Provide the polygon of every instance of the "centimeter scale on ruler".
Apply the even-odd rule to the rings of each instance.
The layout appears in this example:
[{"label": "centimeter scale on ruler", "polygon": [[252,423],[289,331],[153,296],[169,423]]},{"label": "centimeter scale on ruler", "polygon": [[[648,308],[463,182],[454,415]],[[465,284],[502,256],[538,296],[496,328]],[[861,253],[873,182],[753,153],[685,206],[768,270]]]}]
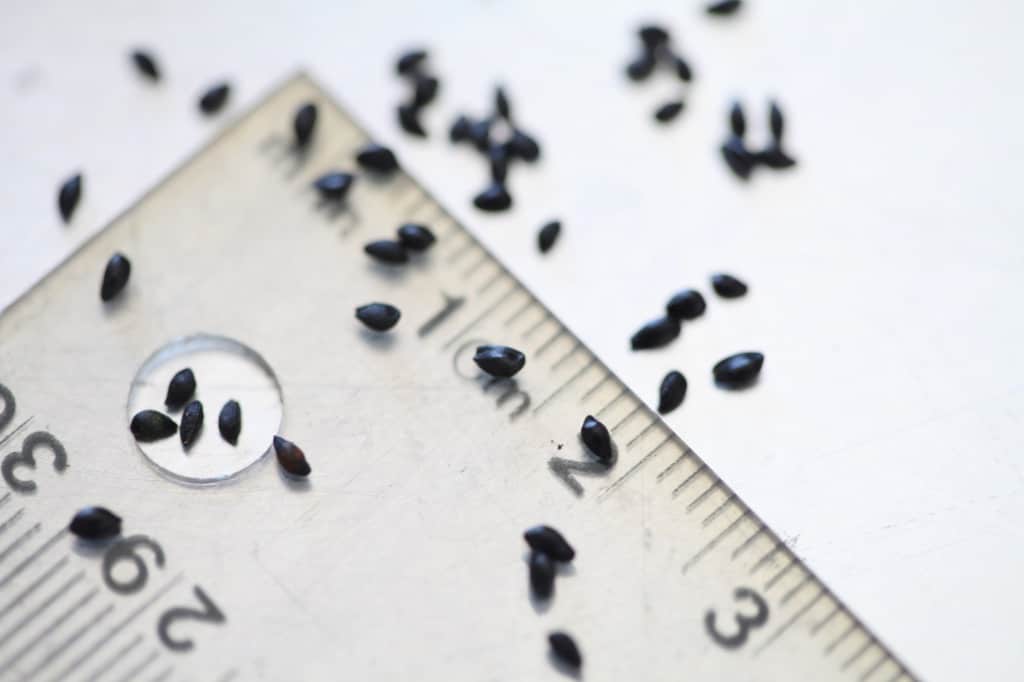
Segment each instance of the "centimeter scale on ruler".
[{"label": "centimeter scale on ruler", "polygon": [[[648,679],[826,679],[892,682],[916,679],[725,483],[489,253],[403,171],[387,179],[360,178],[346,203],[319,202],[309,183],[323,171],[352,169],[354,154],[370,137],[309,78],[296,75],[194,157],[0,316],[0,439],[5,492],[0,498],[0,679],[163,680],[275,679],[291,670],[315,680],[334,669],[398,679],[403,661],[392,641],[427,640],[425,652],[408,643],[415,670],[478,679],[561,675],[544,660],[543,634],[556,626],[575,632],[586,657],[586,679],[618,679],[629,672]],[[285,435],[298,431],[314,470],[307,490],[281,479],[267,462],[207,486],[185,486],[156,472],[128,438],[123,399],[135,370],[148,354],[173,335],[227,329],[261,351],[279,375],[285,402]],[[581,554],[550,605],[530,605],[518,536],[527,520],[555,523],[567,533]],[[438,236],[432,250],[400,271],[368,263],[361,243],[386,236],[403,222],[426,222]],[[74,542],[64,528],[75,508],[109,501],[126,520],[126,536],[98,549]],[[91,283],[114,248],[136,251],[128,302],[101,309]],[[482,376],[470,359],[477,344],[506,343],[525,350],[528,366],[513,380]],[[403,311],[403,322],[386,337],[373,337],[350,318],[353,306],[375,299],[395,301]],[[576,435],[585,414],[596,415],[612,432],[617,454],[611,467],[588,458]],[[290,115],[307,100],[322,108],[314,146],[301,154],[289,145]],[[365,547],[397,547],[397,535],[412,554],[363,566]],[[373,624],[380,610],[404,614],[379,636],[373,626],[349,630],[353,612]],[[494,534],[473,559],[437,566],[430,557],[465,549]],[[361,646],[337,651],[315,637],[341,631]],[[423,631],[415,619],[448,614]],[[479,597],[454,606],[459,588]],[[360,589],[352,580],[369,572],[375,579]],[[180,292],[205,285],[198,299]],[[475,512],[451,517],[460,503]]]}]

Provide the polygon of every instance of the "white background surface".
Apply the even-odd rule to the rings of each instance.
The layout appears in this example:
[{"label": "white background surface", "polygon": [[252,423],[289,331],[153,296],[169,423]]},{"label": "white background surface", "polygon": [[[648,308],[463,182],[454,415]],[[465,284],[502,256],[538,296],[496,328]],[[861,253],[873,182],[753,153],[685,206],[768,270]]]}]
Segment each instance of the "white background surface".
[{"label": "white background surface", "polygon": [[[752,1],[741,18],[716,22],[702,15],[699,2],[600,2],[290,3],[273,9],[253,2],[5,2],[0,23],[0,305],[5,305],[268,89],[298,67],[306,67],[349,107],[631,385],[653,400],[662,373],[676,367],[691,379],[688,401],[668,420],[915,670],[930,680],[1016,679],[1024,661],[1020,632],[1024,458],[1024,325],[1020,312],[1022,214],[1017,161],[1022,157],[1019,29],[1024,11],[1018,3]],[[487,173],[479,157],[442,139],[455,111],[484,112],[496,80],[506,83],[519,117],[544,143],[543,163],[511,171],[517,209],[501,217],[481,216],[467,203]],[[788,115],[788,141],[801,166],[791,174],[758,174],[748,187],[734,182],[717,156],[730,97],[745,99],[753,140],[764,134],[764,100],[777,94]],[[647,17],[671,27],[697,73],[684,116],[666,129],[652,124],[649,111],[675,88],[670,77],[639,87],[625,82],[621,68],[637,47],[630,29]],[[627,339],[679,287],[705,284],[714,270],[730,270],[751,282],[751,295],[737,302],[710,300],[709,312],[666,351],[630,354]],[[444,89],[424,120],[434,135],[425,143],[405,137],[394,124],[392,108],[406,90],[391,73],[394,54],[412,43],[427,45]],[[712,388],[708,369],[720,356],[746,348],[766,352],[766,370],[756,390],[731,395]],[[79,167],[85,172],[85,196],[70,228],[60,225],[54,203],[59,182]],[[197,115],[194,98],[221,76],[236,86],[228,113],[210,121]],[[167,76],[155,88],[137,79],[124,55],[135,44],[151,46]],[[564,238],[545,259],[535,253],[534,229],[554,215],[564,220]]]}]

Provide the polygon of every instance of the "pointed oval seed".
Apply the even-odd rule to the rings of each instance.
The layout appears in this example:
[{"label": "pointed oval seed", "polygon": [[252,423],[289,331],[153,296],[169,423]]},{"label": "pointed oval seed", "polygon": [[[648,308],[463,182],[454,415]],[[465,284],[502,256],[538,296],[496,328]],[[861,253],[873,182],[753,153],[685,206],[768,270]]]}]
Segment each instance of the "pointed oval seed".
[{"label": "pointed oval seed", "polygon": [[552,652],[557,660],[567,666],[575,670],[582,666],[582,657],[575,642],[569,634],[562,632],[552,632],[548,637],[550,647]]},{"label": "pointed oval seed", "polygon": [[784,117],[782,111],[774,100],[770,102],[769,111],[769,123],[771,135],[776,143],[781,143],[782,138],[784,131]]},{"label": "pointed oval seed", "polygon": [[636,350],[645,350],[663,347],[679,336],[681,329],[679,321],[671,317],[666,316],[649,322],[639,329],[631,338],[631,349]]},{"label": "pointed oval seed", "polygon": [[761,352],[750,352],[738,353],[727,357],[715,364],[713,368],[713,374],[716,384],[724,388],[734,389],[741,388],[750,384],[757,378],[763,366],[764,356]]},{"label": "pointed oval seed", "polygon": [[155,60],[151,54],[141,49],[137,49],[131,53],[131,58],[137,70],[142,74],[151,80],[156,81],[160,80],[160,72]]},{"label": "pointed oval seed", "polygon": [[179,435],[183,446],[187,451],[198,437],[201,431],[204,419],[204,414],[203,407],[200,401],[193,400],[184,406],[179,429]]},{"label": "pointed oval seed", "polygon": [[503,184],[499,183],[492,183],[474,198],[473,203],[478,209],[489,212],[498,212],[506,210],[512,206],[512,198]]},{"label": "pointed oval seed", "polygon": [[296,145],[300,148],[305,147],[309,142],[314,132],[317,119],[318,111],[316,105],[311,102],[303,105],[297,110],[293,120],[293,130],[295,137]]},{"label": "pointed oval seed", "polygon": [[234,400],[229,400],[222,407],[218,417],[218,428],[223,439],[233,445],[237,444],[241,428],[241,413],[240,404]]},{"label": "pointed oval seed", "polygon": [[335,201],[340,201],[344,199],[354,183],[355,178],[352,174],[343,172],[330,172],[321,176],[314,181],[313,185],[323,198]]},{"label": "pointed oval seed", "polygon": [[521,351],[507,346],[497,345],[484,345],[477,347],[473,360],[480,369],[493,376],[501,378],[510,378],[519,372],[525,365],[526,360],[525,356]]},{"label": "pointed oval seed", "polygon": [[593,456],[606,465],[611,465],[614,456],[614,452],[610,433],[604,424],[591,415],[587,415],[582,425],[580,433],[584,443]]},{"label": "pointed oval seed", "polygon": [[100,297],[102,301],[106,302],[111,300],[121,292],[129,281],[131,270],[131,263],[122,253],[114,253],[108,261],[105,267],[101,283]]},{"label": "pointed oval seed", "polygon": [[398,120],[401,127],[407,133],[420,137],[425,137],[428,135],[419,120],[419,107],[411,104],[402,104],[397,109]]},{"label": "pointed oval seed", "polygon": [[683,58],[679,56],[674,56],[674,68],[679,79],[685,82],[689,82],[692,80],[693,76],[692,70],[688,62]]},{"label": "pointed oval seed", "polygon": [[546,555],[556,561],[564,563],[572,561],[575,557],[575,551],[560,532],[552,527],[545,525],[537,525],[526,530],[523,535],[524,539],[533,551]]},{"label": "pointed oval seed", "polygon": [[681,372],[674,370],[666,374],[661,383],[659,390],[659,397],[658,412],[663,415],[672,411],[680,405],[684,400],[687,389],[687,381]]},{"label": "pointed oval seed", "polygon": [[212,86],[201,95],[199,101],[199,108],[202,113],[206,115],[211,115],[216,113],[224,106],[228,99],[230,92],[230,86],[226,83],[219,83]]},{"label": "pointed oval seed", "polygon": [[399,167],[395,154],[388,148],[378,144],[370,143],[364,147],[357,153],[356,158],[357,163],[363,168],[376,173],[387,174],[396,171]]},{"label": "pointed oval seed", "polygon": [[638,30],[638,35],[640,39],[647,48],[652,49],[663,45],[670,41],[670,37],[669,32],[661,26],[650,24],[642,26]]},{"label": "pointed oval seed", "polygon": [[796,161],[782,150],[776,143],[753,155],[756,161],[770,168],[778,170],[788,169],[796,165]]},{"label": "pointed oval seed", "polygon": [[485,151],[489,149],[490,145],[490,134],[493,122],[490,118],[477,121],[471,121],[468,132],[468,138],[479,151]]},{"label": "pointed oval seed", "polygon": [[721,152],[725,161],[730,169],[736,176],[742,180],[747,180],[753,168],[755,160],[753,156],[746,148],[742,140],[733,135],[721,148]]},{"label": "pointed oval seed", "polygon": [[152,442],[168,438],[176,433],[178,429],[177,424],[167,416],[160,412],[153,410],[143,410],[133,416],[130,425],[130,429],[134,437],[141,442]]},{"label": "pointed oval seed", "polygon": [[83,188],[83,179],[81,173],[76,173],[64,182],[61,186],[58,193],[58,208],[63,221],[68,224],[77,206],[81,196]]},{"label": "pointed oval seed", "polygon": [[730,109],[729,118],[730,130],[735,137],[742,138],[745,134],[746,126],[745,117],[741,103],[735,100]]},{"label": "pointed oval seed", "polygon": [[408,75],[415,72],[427,57],[427,52],[422,49],[413,49],[402,54],[396,62],[396,72],[400,75]]},{"label": "pointed oval seed", "polygon": [[303,478],[308,476],[311,472],[311,468],[308,463],[303,451],[295,444],[279,436],[274,436],[273,443],[279,465],[290,475]]},{"label": "pointed oval seed", "polygon": [[555,564],[549,556],[543,553],[534,551],[530,554],[529,563],[529,574],[531,587],[535,596],[540,599],[549,599],[553,591],[556,571]]},{"label": "pointed oval seed", "polygon": [[451,142],[455,143],[470,139],[471,129],[473,123],[469,118],[464,115],[459,115],[451,126],[449,133],[449,138]]},{"label": "pointed oval seed", "polygon": [[496,114],[507,121],[511,121],[511,109],[509,101],[505,92],[501,86],[497,86],[495,90],[494,99],[495,110]]},{"label": "pointed oval seed", "polygon": [[717,273],[711,276],[711,282],[715,291],[720,297],[730,299],[741,297],[745,295],[748,291],[748,286],[741,280],[729,274],[723,273]]},{"label": "pointed oval seed", "polygon": [[626,68],[626,74],[630,80],[638,82],[647,79],[654,71],[656,64],[656,59],[652,51],[646,50],[635,59],[628,64]]},{"label": "pointed oval seed", "polygon": [[560,221],[555,220],[549,222],[542,226],[538,233],[538,247],[541,253],[547,253],[553,246],[559,237],[561,229],[561,225]]},{"label": "pointed oval seed", "polygon": [[387,331],[393,328],[399,320],[401,315],[399,309],[392,305],[384,303],[371,303],[355,308],[355,317],[365,325],[369,329],[380,332]]},{"label": "pointed oval seed", "polygon": [[435,242],[436,238],[430,229],[424,225],[413,223],[406,223],[399,227],[397,233],[399,241],[409,250],[420,252],[424,251],[431,247]]},{"label": "pointed oval seed", "polygon": [[172,378],[169,383],[165,399],[165,404],[169,410],[174,410],[180,408],[192,398],[196,389],[196,380],[193,371],[189,368],[184,368],[176,373]]},{"label": "pointed oval seed", "polygon": [[368,243],[364,247],[364,251],[376,261],[390,265],[405,264],[408,260],[408,254],[402,243],[392,240],[379,240]]},{"label": "pointed oval seed", "polygon": [[419,109],[430,103],[435,99],[439,89],[439,81],[436,77],[430,76],[420,75],[416,77],[414,85],[413,107]]},{"label": "pointed oval seed", "polygon": [[539,144],[533,137],[518,129],[513,131],[512,136],[508,143],[508,147],[510,154],[529,162],[534,162],[540,157],[541,151]]},{"label": "pointed oval seed", "polygon": [[68,527],[71,533],[84,540],[93,541],[104,540],[115,537],[121,533],[122,519],[108,509],[98,506],[87,506],[77,511],[73,517]]},{"label": "pointed oval seed", "polygon": [[666,311],[669,316],[678,320],[691,320],[701,316],[706,311],[706,302],[701,293],[694,289],[687,289],[679,292],[670,299],[666,306]]},{"label": "pointed oval seed", "polygon": [[492,182],[500,184],[505,183],[507,177],[509,157],[508,149],[506,145],[496,144],[491,144],[488,150],[488,158],[491,178]]},{"label": "pointed oval seed", "polygon": [[740,8],[742,4],[741,0],[721,0],[710,4],[705,8],[708,14],[716,16],[725,16],[733,14]]},{"label": "pointed oval seed", "polygon": [[658,122],[665,123],[672,121],[680,114],[684,107],[684,102],[681,100],[674,100],[665,103],[658,107],[654,113],[654,117]]}]

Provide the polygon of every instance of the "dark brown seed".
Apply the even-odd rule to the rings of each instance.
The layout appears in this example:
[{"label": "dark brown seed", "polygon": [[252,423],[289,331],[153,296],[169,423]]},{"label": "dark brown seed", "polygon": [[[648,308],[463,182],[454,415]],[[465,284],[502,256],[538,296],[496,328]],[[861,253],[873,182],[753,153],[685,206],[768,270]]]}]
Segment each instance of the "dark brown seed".
[{"label": "dark brown seed", "polygon": [[61,217],[65,223],[69,222],[77,206],[80,199],[83,187],[83,179],[81,174],[77,173],[64,182],[61,186],[58,193],[58,206]]},{"label": "dark brown seed", "polygon": [[733,135],[738,138],[742,138],[745,134],[746,127],[745,116],[741,105],[738,101],[733,103],[730,109],[729,117],[730,129]]},{"label": "dark brown seed", "polygon": [[774,144],[755,154],[754,157],[757,162],[770,168],[778,170],[787,169],[796,165],[796,161],[782,150],[778,145]]},{"label": "dark brown seed", "polygon": [[674,370],[666,374],[661,383],[659,390],[659,397],[658,412],[663,415],[672,411],[680,405],[684,400],[687,389],[687,382],[683,374]]},{"label": "dark brown seed", "polygon": [[731,171],[739,178],[743,180],[747,180],[751,174],[756,158],[746,148],[742,140],[734,136],[721,146],[721,152],[723,157]]},{"label": "dark brown seed", "polygon": [[639,82],[648,78],[653,72],[656,65],[656,59],[653,51],[647,50],[626,66],[626,73],[630,80]]},{"label": "dark brown seed", "polygon": [[584,443],[593,456],[606,465],[610,465],[614,457],[614,451],[610,434],[606,426],[592,415],[588,415],[583,422],[580,433]]},{"label": "dark brown seed", "polygon": [[548,637],[551,650],[557,661],[569,667],[574,670],[578,670],[582,665],[582,657],[575,642],[570,635],[563,632],[552,632]]},{"label": "dark brown seed", "polygon": [[302,450],[295,444],[279,436],[274,436],[273,443],[279,465],[289,474],[296,477],[306,477],[311,473],[311,469]]},{"label": "dark brown seed", "polygon": [[364,251],[375,260],[379,262],[391,265],[405,264],[408,260],[408,253],[402,243],[392,240],[378,240],[369,243],[364,246]]},{"label": "dark brown seed", "polygon": [[102,301],[106,302],[111,300],[121,292],[128,283],[131,271],[130,261],[123,255],[119,253],[114,253],[106,264],[101,283],[100,297]]},{"label": "dark brown seed", "polygon": [[657,25],[646,25],[638,29],[638,35],[646,48],[651,49],[664,45],[670,41],[670,35],[666,29]]},{"label": "dark brown seed", "polygon": [[72,534],[81,539],[91,541],[105,540],[115,537],[121,533],[122,519],[111,511],[103,507],[93,506],[87,506],[76,512],[69,525],[69,529]]},{"label": "dark brown seed", "polygon": [[435,99],[439,89],[439,81],[436,77],[430,76],[420,75],[415,78],[414,88],[413,106],[418,109],[430,103]]},{"label": "dark brown seed", "polygon": [[525,356],[521,351],[507,346],[495,345],[484,345],[477,347],[473,360],[482,370],[493,376],[501,378],[509,378],[515,375],[524,367],[526,360]]},{"label": "dark brown seed", "polygon": [[426,58],[427,54],[425,50],[419,49],[414,49],[402,54],[397,61],[396,66],[396,72],[400,75],[408,75],[414,73]]},{"label": "dark brown seed", "polygon": [[218,428],[223,439],[233,445],[237,444],[241,428],[241,411],[239,403],[234,400],[229,400],[224,405],[219,413],[218,422]]},{"label": "dark brown seed", "polygon": [[136,439],[141,442],[152,442],[168,438],[176,433],[178,429],[177,424],[167,416],[160,412],[153,410],[144,410],[133,416],[130,426],[130,430]]},{"label": "dark brown seed", "polygon": [[401,104],[397,110],[397,114],[399,123],[402,129],[408,133],[420,137],[427,137],[426,131],[422,126],[419,120],[419,113],[420,109],[417,106],[409,104]]},{"label": "dark brown seed", "polygon": [[509,101],[506,94],[501,86],[497,86],[495,90],[494,103],[496,115],[508,121],[511,121],[511,109]]},{"label": "dark brown seed", "polygon": [[575,557],[575,551],[560,532],[548,525],[539,525],[527,529],[523,535],[524,539],[533,551],[546,555],[553,560],[564,563],[572,561]]},{"label": "dark brown seed", "polygon": [[491,144],[488,153],[488,157],[490,168],[491,179],[495,183],[503,184],[507,178],[508,166],[508,153],[506,145],[495,144]]},{"label": "dark brown seed", "polygon": [[399,227],[397,234],[400,242],[409,250],[419,252],[425,251],[435,243],[436,239],[433,233],[427,226],[413,223],[407,223]]},{"label": "dark brown seed", "polygon": [[230,86],[226,83],[220,83],[211,87],[202,94],[199,100],[199,108],[202,113],[206,115],[211,115],[216,113],[224,106],[228,99],[230,92]]},{"label": "dark brown seed", "polygon": [[720,297],[730,299],[741,297],[745,295],[748,291],[748,287],[744,282],[733,276],[725,273],[718,273],[711,276],[711,282],[714,290]]},{"label": "dark brown seed", "polygon": [[520,130],[514,130],[511,138],[507,143],[510,154],[518,157],[528,162],[533,162],[537,160],[541,153],[540,146],[533,137]]},{"label": "dark brown seed", "polygon": [[451,142],[456,143],[469,139],[471,130],[473,123],[469,118],[463,115],[458,115],[449,132],[449,137]]},{"label": "dark brown seed", "polygon": [[196,390],[196,380],[193,371],[189,368],[184,368],[176,373],[169,382],[165,400],[165,404],[169,410],[175,410],[181,407],[191,400]]},{"label": "dark brown seed", "polygon": [[202,429],[204,418],[203,406],[199,400],[191,400],[183,409],[179,431],[179,435],[184,449],[188,450],[198,437]]},{"label": "dark brown seed", "polygon": [[673,100],[665,103],[658,107],[654,113],[654,117],[658,122],[665,123],[669,122],[675,119],[684,108],[684,102],[681,100]]},{"label": "dark brown seed", "polygon": [[131,58],[137,70],[149,79],[155,81],[160,80],[160,72],[155,60],[148,52],[141,50],[136,50],[131,53]]},{"label": "dark brown seed", "polygon": [[371,303],[356,308],[355,313],[356,318],[360,321],[368,328],[375,331],[381,332],[389,330],[395,326],[399,320],[401,315],[399,309],[392,305],[384,303]]},{"label": "dark brown seed", "polygon": [[741,388],[752,383],[758,376],[763,366],[764,358],[763,354],[758,352],[742,352],[727,357],[715,364],[713,371],[714,380],[720,387],[732,389]]},{"label": "dark brown seed", "polygon": [[512,198],[503,184],[497,183],[492,183],[474,198],[473,203],[478,209],[489,212],[498,212],[506,210],[512,205]]},{"label": "dark brown seed", "polygon": [[535,596],[540,599],[549,599],[553,591],[556,572],[555,564],[549,556],[543,553],[534,551],[530,554],[529,563],[529,572],[531,588]]},{"label": "dark brown seed", "polygon": [[674,67],[677,75],[683,82],[690,82],[693,76],[691,68],[687,61],[683,58],[679,56],[674,56]]},{"label": "dark brown seed", "polygon": [[309,142],[314,132],[317,119],[318,110],[314,103],[306,103],[297,110],[293,120],[293,129],[295,137],[296,146],[300,148],[305,147]]},{"label": "dark brown seed", "polygon": [[784,117],[781,110],[775,101],[770,101],[769,116],[770,131],[773,139],[777,144],[781,143],[784,131]]},{"label": "dark brown seed", "polygon": [[663,347],[678,337],[681,330],[680,322],[674,318],[666,316],[649,322],[639,329],[631,338],[631,349],[636,350],[645,350]]},{"label": "dark brown seed", "polygon": [[725,16],[733,14],[740,8],[742,4],[741,0],[719,0],[721,1],[713,2],[706,7],[706,13],[717,16]]},{"label": "dark brown seed", "polygon": [[553,246],[559,237],[561,229],[561,222],[556,220],[549,222],[542,226],[538,234],[538,248],[543,253],[547,253]]},{"label": "dark brown seed", "polygon": [[669,301],[666,306],[666,311],[669,316],[679,320],[692,320],[702,315],[706,309],[706,302],[703,296],[695,289],[686,289],[675,294]]},{"label": "dark brown seed", "polygon": [[334,201],[340,201],[344,199],[351,188],[355,179],[353,175],[345,172],[330,172],[319,177],[313,184],[323,198]]},{"label": "dark brown seed", "polygon": [[359,165],[366,170],[382,174],[387,174],[395,171],[400,167],[393,152],[388,148],[378,144],[370,143],[359,151],[356,156],[356,160]]}]

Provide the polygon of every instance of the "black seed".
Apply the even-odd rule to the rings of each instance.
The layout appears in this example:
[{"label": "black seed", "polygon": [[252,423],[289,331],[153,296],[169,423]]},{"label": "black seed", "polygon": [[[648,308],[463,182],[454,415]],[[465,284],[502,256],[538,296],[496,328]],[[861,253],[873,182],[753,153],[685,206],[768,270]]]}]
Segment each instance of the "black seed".
[{"label": "black seed", "polygon": [[553,591],[556,571],[555,565],[549,556],[540,552],[531,552],[529,560],[529,572],[531,588],[535,596],[541,599],[549,599]]},{"label": "black seed", "polygon": [[177,424],[171,419],[162,413],[154,410],[144,410],[134,415],[130,424],[130,429],[136,440],[143,442],[152,442],[168,438],[176,433],[178,429]]},{"label": "black seed", "polygon": [[580,433],[584,443],[593,456],[603,463],[609,465],[611,464],[614,456],[611,437],[609,432],[605,425],[589,414],[583,422]]},{"label": "black seed", "polygon": [[669,316],[679,320],[692,320],[702,315],[706,309],[706,302],[703,296],[695,289],[686,289],[675,294],[669,301],[666,306],[666,311]]},{"label": "black seed", "polygon": [[196,400],[191,400],[184,408],[181,419],[179,434],[184,449],[188,450],[198,437],[201,431],[204,419],[204,414],[203,407],[200,401]]},{"label": "black seed", "polygon": [[721,146],[721,152],[723,157],[730,169],[737,177],[743,180],[748,180],[756,159],[746,148],[742,140],[734,136]]},{"label": "black seed", "polygon": [[426,138],[427,134],[419,120],[419,108],[413,105],[407,104],[401,104],[397,110],[398,120],[402,129],[413,135]]},{"label": "black seed", "polygon": [[679,56],[674,56],[674,67],[678,77],[685,82],[690,82],[693,76],[691,68],[687,61],[683,58]]},{"label": "black seed", "polygon": [[83,176],[79,173],[74,175],[63,183],[59,190],[58,197],[58,206],[61,217],[65,223],[69,222],[78,204],[83,188]]},{"label": "black seed", "polygon": [[220,83],[211,87],[201,95],[199,102],[199,108],[202,113],[207,115],[211,115],[217,112],[223,107],[227,100],[230,93],[230,86],[226,83]]},{"label": "black seed", "polygon": [[507,121],[511,121],[511,107],[505,92],[501,86],[495,88],[494,102],[496,114]]},{"label": "black seed", "polygon": [[306,146],[311,138],[314,131],[317,119],[318,110],[314,103],[307,103],[300,107],[295,114],[293,121],[293,128],[296,144],[300,148]]},{"label": "black seed", "polygon": [[274,436],[273,443],[279,465],[290,475],[298,477],[306,477],[311,473],[311,469],[302,450],[295,444],[279,436]]},{"label": "black seed", "polygon": [[667,30],[660,26],[656,25],[644,25],[638,31],[638,35],[645,46],[650,49],[662,46],[670,40],[670,36]]},{"label": "black seed", "polygon": [[392,240],[378,240],[369,243],[364,246],[364,251],[374,259],[379,262],[394,265],[406,263],[408,260],[408,253],[402,243]]},{"label": "black seed", "polygon": [[746,127],[745,116],[741,104],[737,101],[732,104],[729,115],[730,130],[735,137],[742,138],[745,134]]},{"label": "black seed", "polygon": [[141,50],[136,50],[131,53],[131,58],[135,66],[139,72],[151,80],[156,81],[160,79],[160,72],[155,60],[148,52]]},{"label": "black seed", "polygon": [[573,561],[576,552],[560,532],[548,525],[539,525],[527,529],[523,535],[525,542],[536,552],[546,555],[553,560],[564,563]]},{"label": "black seed", "polygon": [[356,308],[355,313],[356,318],[362,322],[366,327],[375,331],[381,332],[389,330],[395,326],[399,320],[401,315],[399,309],[392,305],[384,303],[371,303]]},{"label": "black seed", "polygon": [[627,76],[634,81],[642,81],[649,77],[653,72],[656,65],[656,59],[654,53],[649,49],[627,65],[626,70]]},{"label": "black seed", "polygon": [[439,81],[436,77],[420,75],[415,78],[414,89],[413,106],[418,109],[432,102],[436,97],[439,87]]},{"label": "black seed", "polygon": [[683,109],[685,103],[681,100],[673,100],[665,103],[657,108],[654,114],[654,118],[659,122],[664,123],[669,122],[676,118]]},{"label": "black seed", "polygon": [[713,2],[706,7],[706,10],[708,14],[719,16],[724,16],[733,14],[740,8],[742,4],[741,0],[721,0],[717,2]]},{"label": "black seed", "polygon": [[524,367],[526,360],[525,355],[520,351],[507,346],[495,345],[485,345],[477,347],[473,360],[482,370],[495,377],[506,378],[512,377]]},{"label": "black seed", "polygon": [[122,291],[128,282],[131,271],[130,261],[123,255],[115,252],[107,262],[102,278],[100,295],[103,302],[109,301]]},{"label": "black seed", "polygon": [[649,322],[639,329],[631,338],[631,349],[636,350],[644,350],[658,348],[666,345],[678,337],[681,330],[680,322],[674,318],[666,316]]},{"label": "black seed", "polygon": [[488,150],[488,156],[491,178],[494,183],[503,184],[507,178],[508,166],[508,153],[506,145],[492,144]]},{"label": "black seed", "polygon": [[538,248],[543,253],[547,253],[553,246],[559,237],[561,229],[561,224],[558,220],[549,222],[542,226],[538,234]]},{"label": "black seed", "polygon": [[193,371],[188,367],[177,372],[170,381],[168,387],[165,400],[165,404],[169,410],[174,410],[179,408],[192,399],[196,389],[196,380]]},{"label": "black seed", "polygon": [[753,382],[759,374],[763,366],[764,356],[758,352],[742,352],[730,356],[718,362],[713,368],[713,374],[715,382],[722,387],[732,389],[741,388]]},{"label": "black seed", "polygon": [[711,276],[711,282],[714,290],[720,297],[730,299],[741,297],[747,293],[748,287],[744,282],[733,276],[725,273],[718,273]]},{"label": "black seed", "polygon": [[510,154],[518,157],[528,162],[534,162],[539,158],[541,151],[539,145],[533,137],[520,130],[514,130],[511,139],[507,142]]},{"label": "black seed", "polygon": [[770,131],[773,138],[776,143],[781,143],[782,138],[784,131],[784,117],[781,110],[775,101],[770,101],[769,117]]},{"label": "black seed", "polygon": [[402,224],[397,231],[399,241],[409,250],[420,252],[427,250],[435,243],[436,239],[434,235],[430,229],[424,225],[412,223]]},{"label": "black seed", "polygon": [[351,174],[343,172],[332,172],[323,175],[316,180],[313,185],[324,199],[328,199],[334,201],[340,201],[344,199],[354,183],[355,177]]},{"label": "black seed", "polygon": [[574,640],[567,634],[563,632],[554,632],[548,635],[548,639],[552,652],[558,661],[568,666],[573,669],[579,669],[582,665],[582,657]]},{"label": "black seed", "polygon": [[396,72],[400,75],[408,75],[414,73],[426,58],[427,54],[425,50],[419,49],[415,49],[402,54],[397,61],[396,66]]},{"label": "black seed", "polygon": [[490,132],[493,124],[493,120],[489,118],[478,121],[471,121],[468,132],[468,138],[479,151],[486,151],[490,146]]},{"label": "black seed", "polygon": [[770,168],[779,170],[789,168],[796,165],[796,161],[782,150],[778,145],[774,144],[755,154],[754,157],[756,161]]},{"label": "black seed", "polygon": [[467,117],[463,115],[458,115],[449,132],[449,137],[451,142],[455,143],[470,139],[470,135],[473,122]]},{"label": "black seed", "polygon": [[223,439],[233,445],[236,445],[241,429],[241,411],[239,403],[234,400],[229,400],[224,405],[219,413],[218,422],[218,428]]},{"label": "black seed", "polygon": [[498,212],[506,210],[512,205],[512,198],[503,184],[497,183],[493,183],[475,197],[473,201],[474,205],[481,210],[491,212]]},{"label": "black seed", "polygon": [[376,173],[387,174],[393,172],[400,167],[393,152],[388,148],[378,144],[370,143],[359,151],[356,156],[356,161],[362,168]]},{"label": "black seed", "polygon": [[87,506],[76,512],[69,525],[69,531],[80,539],[92,541],[111,539],[121,533],[122,519],[111,511],[103,507],[93,506]]},{"label": "black seed", "polygon": [[683,374],[674,370],[666,374],[661,383],[659,390],[659,399],[658,412],[663,415],[672,411],[680,405],[684,400],[687,389],[687,382]]}]

